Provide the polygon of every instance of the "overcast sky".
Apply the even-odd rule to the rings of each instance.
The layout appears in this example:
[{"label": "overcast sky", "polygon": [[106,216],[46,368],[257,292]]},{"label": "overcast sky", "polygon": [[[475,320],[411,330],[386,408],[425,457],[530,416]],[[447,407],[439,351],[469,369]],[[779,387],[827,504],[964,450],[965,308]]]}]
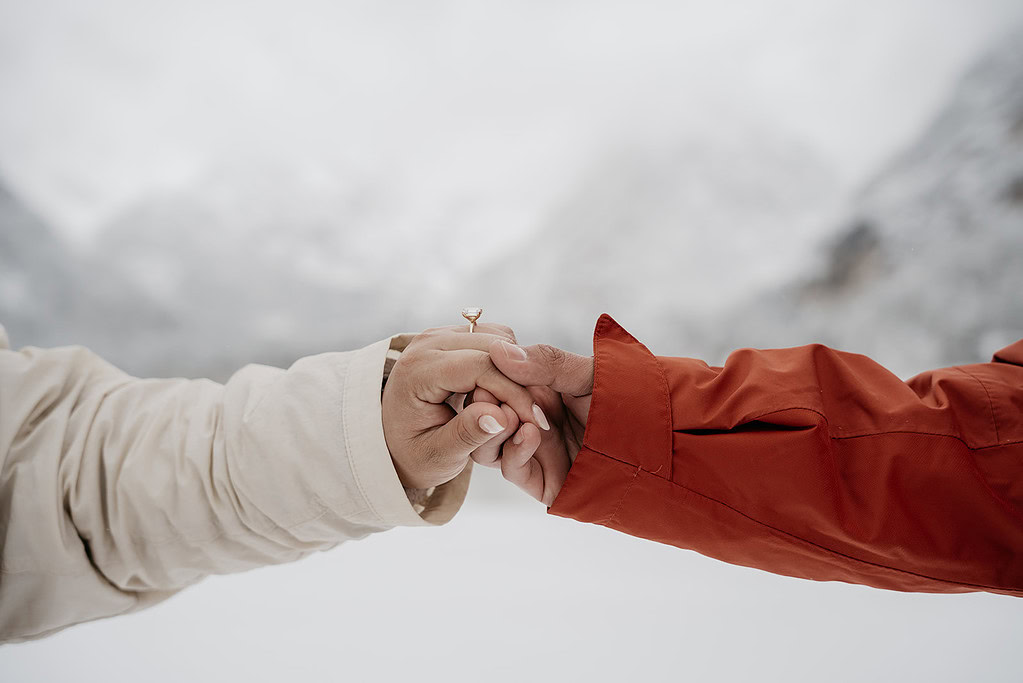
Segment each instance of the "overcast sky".
[{"label": "overcast sky", "polygon": [[334,185],[355,179],[384,186],[400,185],[420,216],[458,192],[489,195],[502,205],[543,205],[591,162],[594,151],[639,137],[728,135],[727,127],[752,122],[805,142],[852,188],[918,131],[962,69],[995,34],[1023,17],[1023,3],[1006,0],[825,0],[646,2],[371,2],[199,0],[142,3],[129,0],[0,0],[0,176],[64,233],[83,241],[118,213],[153,192],[200,190],[210,174],[231,174],[255,166],[308,175],[308,184]]}]

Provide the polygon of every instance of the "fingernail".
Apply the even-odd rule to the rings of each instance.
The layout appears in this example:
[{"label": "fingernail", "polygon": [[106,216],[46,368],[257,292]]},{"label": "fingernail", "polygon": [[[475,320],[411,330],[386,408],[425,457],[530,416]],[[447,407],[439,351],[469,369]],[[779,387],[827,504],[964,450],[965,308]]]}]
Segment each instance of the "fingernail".
[{"label": "fingernail", "polygon": [[507,359],[515,361],[524,361],[528,358],[526,352],[521,347],[501,340],[500,345]]},{"label": "fingernail", "polygon": [[479,426],[486,432],[490,434],[497,434],[503,431],[504,427],[493,417],[489,415],[481,416],[478,421]]},{"label": "fingernail", "polygon": [[545,415],[540,406],[534,403],[532,409],[533,414],[536,419],[538,426],[545,430],[550,430],[550,425]]},{"label": "fingernail", "polygon": [[520,445],[524,440],[524,435],[521,429],[515,433],[512,439],[512,443],[515,445]]}]

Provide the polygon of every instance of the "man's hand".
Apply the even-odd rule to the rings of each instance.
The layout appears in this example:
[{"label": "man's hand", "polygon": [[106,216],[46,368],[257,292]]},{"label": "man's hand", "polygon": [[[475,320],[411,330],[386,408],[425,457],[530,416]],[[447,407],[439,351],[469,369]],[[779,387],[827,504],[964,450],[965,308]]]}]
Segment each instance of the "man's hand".
[{"label": "man's hand", "polygon": [[[534,441],[539,442],[539,428],[549,429],[546,418],[530,392],[497,370],[488,351],[498,341],[515,342],[511,328],[492,324],[479,324],[471,335],[465,325],[427,330],[413,339],[394,366],[385,385],[382,398],[382,415],[385,440],[403,487],[428,488],[450,481],[463,470],[473,451],[497,438],[507,439],[524,425],[535,429]],[[453,395],[475,391],[493,398],[492,402],[476,401],[457,414],[447,403]]]},{"label": "man's hand", "polygon": [[[489,347],[492,363],[509,379],[528,388],[549,420],[553,430],[540,433],[531,425],[523,425],[510,442],[504,442],[505,436],[491,442],[483,449],[484,453],[503,443],[500,461],[503,476],[548,506],[552,504],[567,476],[568,471],[582,445],[586,421],[591,401],[594,377],[594,362],[592,357],[579,356],[548,345],[521,347],[514,344],[514,339],[493,339]],[[472,457],[481,462],[479,452]]]}]

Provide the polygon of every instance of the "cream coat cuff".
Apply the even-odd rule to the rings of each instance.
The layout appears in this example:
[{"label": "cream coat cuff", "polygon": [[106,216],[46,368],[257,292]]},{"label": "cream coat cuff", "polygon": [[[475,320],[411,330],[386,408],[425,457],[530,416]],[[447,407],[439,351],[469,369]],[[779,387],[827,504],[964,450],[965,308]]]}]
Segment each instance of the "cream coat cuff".
[{"label": "cream coat cuff", "polygon": [[423,512],[417,512],[399,480],[384,438],[380,398],[383,381],[390,368],[389,357],[401,352],[411,339],[411,335],[399,335],[387,340],[383,340],[354,352],[344,384],[342,431],[356,484],[370,509],[382,526],[419,526],[444,524],[452,518],[465,499],[471,474],[471,463],[452,481],[437,487],[421,501]]}]

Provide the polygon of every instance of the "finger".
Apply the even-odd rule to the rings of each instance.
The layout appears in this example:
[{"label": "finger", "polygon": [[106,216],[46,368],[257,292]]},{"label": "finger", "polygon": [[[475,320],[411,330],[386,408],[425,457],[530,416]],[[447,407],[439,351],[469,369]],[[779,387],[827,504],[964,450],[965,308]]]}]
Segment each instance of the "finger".
[{"label": "finger", "polygon": [[541,442],[541,434],[534,425],[526,423],[522,426],[511,440],[505,443],[500,463],[502,474],[505,479],[514,484],[536,499],[542,501],[544,492],[544,478],[540,463],[532,456]]},{"label": "finger", "polygon": [[428,361],[432,364],[422,372],[422,384],[416,393],[421,400],[436,403],[444,402],[450,393],[466,393],[478,387],[488,390],[499,401],[512,407],[522,422],[532,422],[542,429],[549,430],[550,425],[543,411],[535,402],[527,389],[506,377],[494,366],[488,353],[471,350],[433,351],[434,356]]},{"label": "finger", "polygon": [[492,343],[507,341],[507,337],[495,334],[479,332],[471,334],[446,333],[429,339],[423,347],[444,350],[453,350],[472,349],[480,351],[488,351]]},{"label": "finger", "polygon": [[[504,415],[505,430],[475,450],[471,456],[474,461],[482,465],[490,467],[496,467],[498,461],[501,457],[501,446],[519,430],[520,422],[514,411],[507,405],[500,407]],[[477,394],[485,390],[478,389]]]},{"label": "finger", "polygon": [[543,492],[540,500],[548,506],[552,505],[567,478],[568,472],[572,462],[567,452],[563,435],[559,433],[544,433],[532,459],[539,463],[543,476]]},{"label": "finger", "polygon": [[477,400],[482,400],[495,405],[499,405],[502,403],[488,391],[478,386],[475,390],[465,395],[465,400],[462,405],[465,407]]},{"label": "finger", "polygon": [[582,396],[592,393],[594,370],[593,358],[570,353],[556,347],[542,344],[525,347],[517,346],[501,340],[495,340],[489,350],[493,363],[505,376],[521,385],[528,386],[547,386],[555,391],[573,396]]},{"label": "finger", "polygon": [[491,393],[485,389],[478,387],[473,393],[474,401],[481,401],[497,405],[501,402]]},{"label": "finger", "polygon": [[470,454],[505,431],[507,419],[500,407],[480,402],[468,407],[445,424],[436,429],[425,438],[429,444],[428,452],[434,457],[444,462],[457,463],[468,459]]},{"label": "finger", "polygon": [[[473,334],[482,333],[490,334],[501,337],[513,343],[517,343],[516,335],[511,327],[497,323],[477,323]],[[467,328],[462,329],[467,332]]]},{"label": "finger", "polygon": [[[496,323],[477,323],[472,334],[483,334],[500,337],[517,344],[514,331],[508,326]],[[469,334],[469,325],[467,323],[462,325],[458,325],[429,328],[420,333],[419,337],[426,338],[454,334]]]}]

